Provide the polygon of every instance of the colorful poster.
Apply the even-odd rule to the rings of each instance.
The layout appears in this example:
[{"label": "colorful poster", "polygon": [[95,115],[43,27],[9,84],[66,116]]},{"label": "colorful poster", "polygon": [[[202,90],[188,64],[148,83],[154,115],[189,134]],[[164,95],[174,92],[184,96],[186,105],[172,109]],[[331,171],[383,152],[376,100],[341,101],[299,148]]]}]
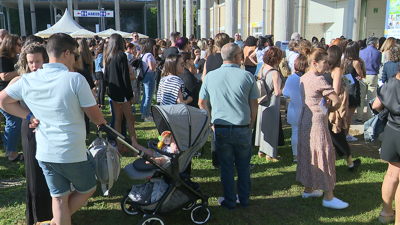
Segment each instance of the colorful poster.
[{"label": "colorful poster", "polygon": [[400,38],[400,0],[388,0],[387,3],[386,17],[385,30],[385,37],[391,37]]}]

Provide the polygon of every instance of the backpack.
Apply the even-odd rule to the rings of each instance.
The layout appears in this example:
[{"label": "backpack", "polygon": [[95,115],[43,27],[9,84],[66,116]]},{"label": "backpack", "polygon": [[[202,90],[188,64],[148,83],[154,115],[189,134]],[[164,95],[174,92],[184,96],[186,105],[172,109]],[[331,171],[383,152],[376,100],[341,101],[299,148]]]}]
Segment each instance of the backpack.
[{"label": "backpack", "polygon": [[[265,78],[263,74],[263,68],[261,68],[257,77],[257,86],[259,91],[260,97],[259,99],[258,97],[258,104],[262,104],[269,101],[274,89],[273,89],[269,91],[265,81]],[[271,69],[266,72],[266,74],[267,76],[269,72],[275,71],[275,69]]]},{"label": "backpack", "polygon": [[143,71],[143,62],[142,60],[143,56],[133,60],[130,64],[133,68],[135,75],[136,73],[136,78],[140,81],[142,81],[145,77],[148,71],[149,67],[147,67],[146,71]]},{"label": "backpack", "polygon": [[113,183],[117,181],[119,176],[121,167],[120,158],[122,157],[118,151],[104,139],[101,136],[101,131],[99,131],[99,137],[93,141],[89,147],[88,152],[93,156],[95,163],[95,170],[96,178],[102,185],[103,196],[109,196],[109,191],[112,187]]}]

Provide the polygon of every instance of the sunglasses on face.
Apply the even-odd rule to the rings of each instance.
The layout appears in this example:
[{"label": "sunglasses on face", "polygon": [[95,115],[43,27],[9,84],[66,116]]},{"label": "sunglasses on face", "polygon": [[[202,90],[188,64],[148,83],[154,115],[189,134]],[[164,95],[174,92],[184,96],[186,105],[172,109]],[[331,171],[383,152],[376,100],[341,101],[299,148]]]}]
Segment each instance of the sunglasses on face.
[{"label": "sunglasses on face", "polygon": [[138,36],[132,36],[135,37],[140,37]]},{"label": "sunglasses on face", "polygon": [[[75,51],[70,50],[70,53],[74,55],[75,61],[79,61],[78,60],[80,56],[79,54],[74,52]],[[65,52],[70,49],[66,49],[62,51]]]},{"label": "sunglasses on face", "polygon": [[72,51],[70,51],[72,55],[73,53],[75,61],[79,61],[78,60],[80,56],[79,54]]}]

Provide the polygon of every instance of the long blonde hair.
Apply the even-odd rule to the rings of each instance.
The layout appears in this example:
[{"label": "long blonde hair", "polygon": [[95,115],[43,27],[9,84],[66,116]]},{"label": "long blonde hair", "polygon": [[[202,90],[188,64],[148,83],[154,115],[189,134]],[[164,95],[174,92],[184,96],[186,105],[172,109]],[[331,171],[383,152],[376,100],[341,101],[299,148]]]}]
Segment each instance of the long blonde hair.
[{"label": "long blonde hair", "polygon": [[395,38],[391,37],[387,38],[389,39],[386,39],[384,43],[383,43],[381,48],[381,52],[384,52],[390,50],[391,47],[397,42]]}]

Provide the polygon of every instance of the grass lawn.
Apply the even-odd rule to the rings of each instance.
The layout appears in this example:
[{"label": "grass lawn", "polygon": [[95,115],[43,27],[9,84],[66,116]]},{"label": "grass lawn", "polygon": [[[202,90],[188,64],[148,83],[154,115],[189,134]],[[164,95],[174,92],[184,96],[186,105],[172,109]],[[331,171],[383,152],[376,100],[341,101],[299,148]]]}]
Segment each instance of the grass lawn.
[{"label": "grass lawn", "polygon": [[[322,198],[312,199],[301,199],[303,188],[300,183],[296,181],[296,165],[292,160],[292,152],[290,142],[291,131],[289,126],[285,125],[284,129],[286,146],[279,148],[279,155],[284,159],[278,162],[268,162],[257,157],[257,148],[253,148],[253,156],[251,162],[257,165],[251,172],[252,182],[252,189],[249,209],[243,209],[238,205],[235,212],[231,212],[219,206],[217,202],[218,197],[222,196],[222,185],[220,181],[220,171],[212,169],[210,149],[210,140],[206,143],[204,156],[200,158],[194,158],[192,170],[193,181],[200,183],[202,191],[210,196],[210,205],[211,217],[208,224],[319,224],[379,224],[378,217],[381,207],[381,185],[388,165],[381,161],[375,149],[372,154],[367,151],[368,147],[361,141],[351,147],[356,149],[353,153],[353,158],[361,158],[362,164],[357,172],[349,172],[345,160],[340,158],[336,162],[337,184],[334,192],[337,197],[349,203],[349,208],[342,210],[335,210],[322,207]],[[142,183],[146,181],[132,181],[122,169],[119,179],[111,190],[111,196],[107,197],[102,196],[100,185],[94,195],[89,200],[88,206],[83,207],[72,216],[72,224],[102,224],[106,225],[123,224],[137,224],[141,218],[137,216],[128,216],[121,210],[120,201],[133,184]],[[6,181],[10,180],[15,181],[16,185],[4,186],[0,187],[0,224],[26,224],[25,217],[25,193],[26,189],[24,177],[25,169],[23,163],[10,163],[4,156],[5,152],[0,150],[0,180]],[[149,139],[157,139],[158,133],[153,122],[141,122],[140,114],[136,114],[136,121],[135,125],[139,143],[145,145]],[[192,224],[190,217],[190,211],[181,211],[164,219],[165,224]],[[136,160],[132,152],[123,153],[122,168]],[[87,140],[88,146],[96,137],[96,127],[92,123],[92,131]],[[105,118],[110,122],[110,113],[104,109]]]}]

